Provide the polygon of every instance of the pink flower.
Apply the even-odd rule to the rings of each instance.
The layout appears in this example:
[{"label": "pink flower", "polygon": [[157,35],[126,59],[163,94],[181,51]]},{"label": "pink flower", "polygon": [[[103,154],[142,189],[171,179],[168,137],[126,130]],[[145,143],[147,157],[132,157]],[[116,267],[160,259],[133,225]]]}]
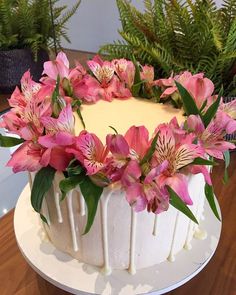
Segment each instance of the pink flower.
[{"label": "pink flower", "polygon": [[175,81],[179,82],[182,86],[186,88],[187,90],[192,96],[198,108],[200,109],[203,104],[206,100],[212,101],[212,95],[214,90],[214,86],[213,82],[209,79],[208,78],[204,78],[204,74],[200,73],[193,75],[190,72],[186,71],[185,72],[179,75],[177,75],[173,78],[171,77],[167,79],[162,79],[158,80],[156,84],[161,87],[165,89],[161,96],[161,98],[165,98],[171,95],[174,100],[179,99],[175,97],[177,92],[177,88],[175,84]]},{"label": "pink flower", "polygon": [[96,135],[92,133],[88,133],[87,131],[82,131],[79,135],[79,136],[75,138],[75,142],[74,146],[71,147],[66,149],[67,152],[74,154],[77,159],[82,163],[86,169],[88,175],[93,175],[97,173],[106,167],[106,159],[108,152],[107,148],[103,146],[102,142],[100,140]]},{"label": "pink flower", "polygon": [[[166,124],[161,124],[157,129],[159,133],[156,146],[156,150],[154,155],[154,159],[153,163],[160,164],[167,160],[169,164],[167,169],[162,173],[158,176],[156,181],[160,184],[160,187],[170,186],[179,196],[186,204],[192,204],[192,201],[189,195],[188,191],[187,178],[184,174],[180,173],[180,169],[193,162],[194,159],[198,157],[203,157],[203,150],[197,145],[188,142],[189,140],[183,138],[183,142],[176,142],[174,134],[170,125]],[[188,137],[187,133],[184,137]]]},{"label": "pink flower", "polygon": [[113,65],[116,73],[122,82],[124,82],[130,90],[132,88],[134,81],[135,72],[135,68],[134,63],[125,59],[114,59],[112,62]]},{"label": "pink flower", "polygon": [[230,134],[236,131],[236,99],[228,103],[221,103],[216,116],[216,120],[220,122],[224,122],[225,125],[224,128],[227,134]]},{"label": "pink flower", "polygon": [[217,117],[211,121],[209,125],[205,129],[203,122],[199,116],[192,115],[187,118],[187,125],[189,130],[194,132],[201,146],[207,154],[214,157],[219,159],[223,159],[223,153],[230,149],[234,149],[235,145],[224,140],[224,136],[225,136],[228,125],[228,121],[217,120]]},{"label": "pink flower", "polygon": [[142,66],[142,72],[141,70],[140,75],[141,79],[146,81],[146,83],[150,84],[148,85],[153,85],[154,81],[154,69],[152,66],[144,65],[146,66]]},{"label": "pink flower", "polygon": [[8,161],[7,166],[12,167],[13,167],[13,172],[16,173],[22,171],[29,171],[31,172],[36,171],[40,169],[44,166],[42,162],[41,161],[43,155],[46,149],[41,146],[30,141],[26,141],[13,153],[10,160]]}]

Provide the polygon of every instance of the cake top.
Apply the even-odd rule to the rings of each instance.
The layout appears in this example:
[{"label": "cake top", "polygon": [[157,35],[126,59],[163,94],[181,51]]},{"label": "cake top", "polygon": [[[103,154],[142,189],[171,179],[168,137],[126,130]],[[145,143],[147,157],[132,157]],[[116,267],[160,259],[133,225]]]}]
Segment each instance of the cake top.
[{"label": "cake top", "polygon": [[[65,178],[59,183],[63,199],[71,189],[79,185],[87,206],[87,224],[84,232],[87,233],[92,225],[98,203],[104,187],[119,183],[126,193],[126,199],[135,211],[147,210],[156,214],[167,210],[170,204],[197,222],[189,207],[193,203],[188,191],[187,174],[203,173],[206,183],[206,196],[217,218],[220,218],[214,203],[213,189],[209,170],[205,165],[215,165],[214,158],[225,159],[227,168],[229,161],[229,149],[235,148],[235,144],[225,141],[225,133],[233,133],[236,129],[236,101],[224,104],[220,95],[213,95],[214,84],[201,73],[193,75],[188,71],[170,78],[155,80],[153,67],[122,59],[110,61],[104,61],[98,56],[87,62],[90,71],[85,70],[77,61],[75,68],[70,69],[68,60],[65,54],[60,52],[55,61],[49,61],[44,64],[43,76],[40,83],[33,82],[29,70],[23,75],[20,90],[17,86],[8,102],[13,109],[3,115],[2,126],[10,132],[18,135],[20,139],[0,135],[0,145],[8,147],[22,143],[13,154],[7,165],[13,167],[13,171],[37,171],[32,190],[31,200],[33,208],[40,213],[44,194],[52,184],[56,171],[62,172]],[[169,101],[176,106],[182,106],[184,110],[173,109],[169,105],[155,104],[161,99]],[[73,111],[77,113],[80,121],[74,119]],[[146,98],[145,101],[131,96]],[[182,118],[181,113],[185,113],[186,117]]]},{"label": "cake top", "polygon": [[[85,104],[81,105],[81,112],[88,132],[94,133],[100,138],[103,143],[105,143],[106,135],[113,131],[108,127],[110,126],[114,127],[121,134],[125,134],[129,127],[134,126],[145,126],[151,135],[159,124],[164,123],[168,123],[175,116],[180,123],[184,122],[183,111],[175,108],[169,104],[159,104],[149,100],[137,98],[128,98],[130,99],[122,100],[116,99],[111,103],[100,99],[96,104]],[[75,134],[79,134],[83,128],[83,126],[80,119],[76,115]]]}]

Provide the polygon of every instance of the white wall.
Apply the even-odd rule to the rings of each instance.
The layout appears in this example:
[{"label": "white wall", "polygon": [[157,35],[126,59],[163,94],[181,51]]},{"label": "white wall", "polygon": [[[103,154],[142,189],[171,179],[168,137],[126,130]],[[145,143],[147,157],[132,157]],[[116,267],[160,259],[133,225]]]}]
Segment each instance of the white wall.
[{"label": "white wall", "polygon": [[[71,44],[63,41],[62,45],[66,48],[75,49],[92,52],[97,52],[100,46],[107,43],[111,43],[119,38],[118,29],[121,27],[119,19],[119,15],[115,0],[83,0],[77,12],[69,22],[68,25],[69,32],[69,36],[71,40]],[[139,9],[143,9],[143,0],[132,0],[132,3]],[[60,4],[71,6],[76,0],[61,0]],[[223,0],[216,0],[217,5],[220,6]]]}]

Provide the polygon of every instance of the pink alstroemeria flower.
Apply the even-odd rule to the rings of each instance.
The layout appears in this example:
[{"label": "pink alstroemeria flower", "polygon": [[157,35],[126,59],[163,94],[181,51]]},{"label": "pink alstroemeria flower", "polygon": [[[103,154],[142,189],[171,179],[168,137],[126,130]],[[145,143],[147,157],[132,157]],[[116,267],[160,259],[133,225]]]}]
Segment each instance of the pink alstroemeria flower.
[{"label": "pink alstroemeria flower", "polygon": [[[190,143],[185,143],[189,141],[184,139],[183,144],[176,142],[174,134],[171,127],[167,124],[163,124],[158,126],[157,130],[159,133],[156,146],[156,150],[154,154],[154,159],[153,163],[157,163],[160,164],[167,160],[169,164],[167,169],[162,173],[158,176],[156,181],[160,184],[160,187],[170,186],[179,196],[186,204],[191,205],[192,201],[189,195],[188,188],[187,176],[181,173],[180,174],[180,169],[189,164],[197,157],[203,157],[203,149],[197,145]],[[188,137],[187,133],[185,137]]]},{"label": "pink alstroemeria flower", "polygon": [[87,171],[87,175],[93,175],[97,173],[106,167],[106,158],[108,153],[108,149],[104,146],[100,140],[95,134],[87,132],[88,131],[81,131],[81,133],[75,138],[75,142],[73,146],[66,149],[67,152],[74,154],[74,156],[83,164]]},{"label": "pink alstroemeria flower", "polygon": [[165,89],[161,96],[161,98],[165,98],[169,96],[175,96],[177,91],[177,88],[175,84],[175,81],[179,82],[182,86],[186,88],[187,90],[192,96],[198,108],[200,109],[205,101],[206,100],[212,101],[212,97],[214,90],[214,86],[213,82],[209,79],[208,78],[204,78],[204,74],[200,73],[193,75],[190,72],[186,71],[185,72],[172,78],[171,76],[169,79],[161,79],[157,81],[157,85]]},{"label": "pink alstroemeria flower", "polygon": [[41,118],[41,122],[45,129],[46,135],[39,137],[38,142],[45,147],[49,148],[56,147],[57,145],[61,146],[65,146],[72,145],[74,142],[74,119],[72,110],[71,105],[68,104],[60,113],[58,118],[48,117],[43,117]]},{"label": "pink alstroemeria flower", "polygon": [[236,99],[232,101],[227,103],[221,103],[216,116],[216,120],[220,122],[224,122],[225,126],[225,130],[227,134],[230,134],[236,131]]},{"label": "pink alstroemeria flower", "polygon": [[85,100],[87,96],[86,90],[89,94],[89,96],[94,95],[95,97],[95,101],[102,99],[109,101],[112,101],[113,98],[119,98],[123,99],[128,98],[131,96],[130,90],[125,87],[114,74],[114,67],[112,63],[107,61],[103,62],[99,56],[95,56],[92,60],[87,62],[88,66],[93,73],[96,78],[91,77],[86,79],[85,84],[78,92],[79,97],[81,97],[81,91],[85,96],[81,98]]},{"label": "pink alstroemeria flower", "polygon": [[235,145],[224,140],[224,136],[226,135],[226,130],[228,123],[228,121],[217,120],[217,118],[211,121],[209,125],[208,125],[206,129],[200,117],[195,115],[192,115],[187,118],[187,126],[190,131],[194,132],[201,146],[207,154],[214,157],[219,159],[223,159],[223,153],[230,149],[234,149]]},{"label": "pink alstroemeria flower", "polygon": [[136,160],[131,160],[127,166],[124,172],[122,177],[121,182],[126,192],[126,196],[127,200],[132,207],[138,212],[143,210],[147,207],[148,211],[157,214],[167,210],[169,205],[169,198],[167,190],[164,188],[160,188],[158,184],[153,180],[161,173],[166,169],[168,165],[168,161],[165,161],[160,165],[152,169],[146,176],[142,182],[140,179],[142,172],[140,166]]},{"label": "pink alstroemeria flower", "polygon": [[114,59],[112,62],[113,65],[116,73],[122,82],[124,82],[131,91],[134,81],[135,73],[135,68],[134,63],[125,59]]},{"label": "pink alstroemeria flower", "polygon": [[13,167],[13,172],[16,173],[22,171],[28,171],[32,172],[36,171],[40,169],[44,166],[48,166],[42,163],[42,157],[46,149],[39,145],[39,144],[31,142],[32,141],[26,141],[11,155],[11,159],[8,161],[7,166],[12,167]]}]

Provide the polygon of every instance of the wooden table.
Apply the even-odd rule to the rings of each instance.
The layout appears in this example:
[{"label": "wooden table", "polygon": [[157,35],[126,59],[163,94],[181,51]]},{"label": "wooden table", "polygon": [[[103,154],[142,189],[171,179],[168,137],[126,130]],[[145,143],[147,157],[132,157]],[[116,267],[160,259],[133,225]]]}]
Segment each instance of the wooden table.
[{"label": "wooden table", "polygon": [[[222,183],[222,178],[224,170],[223,162],[213,170],[213,178],[215,187],[215,191],[221,207],[223,218],[223,227],[220,242],[215,255],[203,271],[190,281],[181,287],[167,294],[170,295],[236,295],[236,229],[235,225],[236,217],[236,154],[235,151],[232,155],[231,165],[229,171],[230,181],[225,187]],[[47,295],[52,295],[70,294],[55,287],[36,274],[26,262],[18,249],[14,235],[13,224],[13,220],[14,210],[12,210],[0,220],[0,295],[36,295],[40,294]]]}]

